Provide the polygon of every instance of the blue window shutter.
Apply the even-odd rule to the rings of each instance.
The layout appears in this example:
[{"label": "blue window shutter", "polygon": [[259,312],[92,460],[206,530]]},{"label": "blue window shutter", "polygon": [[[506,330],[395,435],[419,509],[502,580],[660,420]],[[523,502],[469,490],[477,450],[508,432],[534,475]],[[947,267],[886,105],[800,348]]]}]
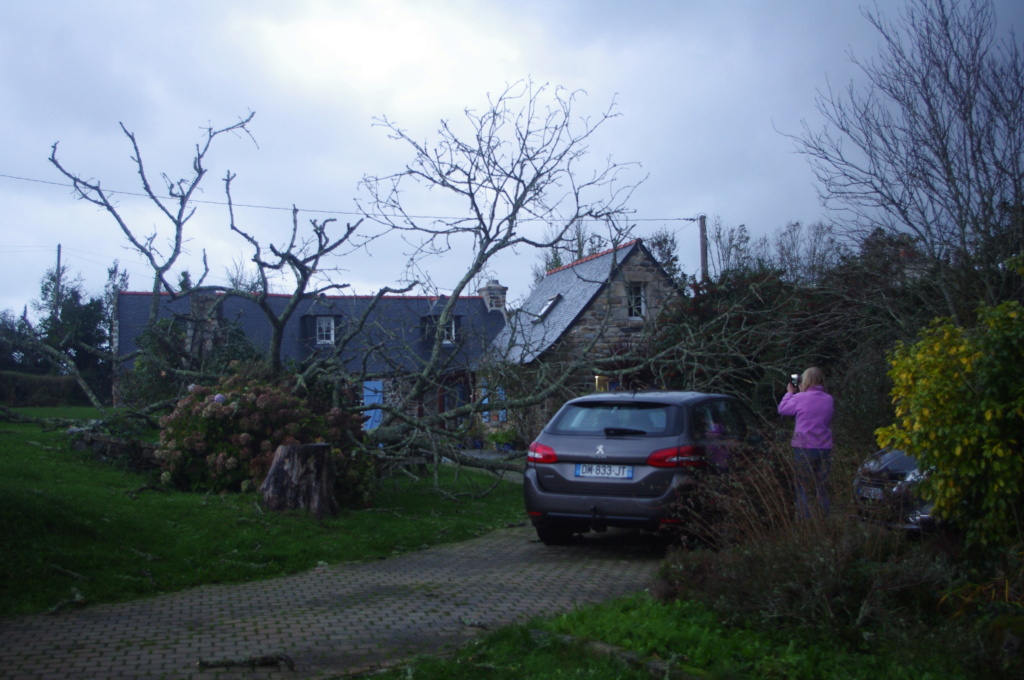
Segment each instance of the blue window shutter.
[{"label": "blue window shutter", "polygon": [[[378,380],[374,381],[364,381],[363,400],[364,405],[383,403],[383,381]],[[368,431],[376,428],[381,424],[383,416],[383,411],[379,409],[373,409],[365,412],[365,415],[370,418],[363,424],[364,429]]]}]

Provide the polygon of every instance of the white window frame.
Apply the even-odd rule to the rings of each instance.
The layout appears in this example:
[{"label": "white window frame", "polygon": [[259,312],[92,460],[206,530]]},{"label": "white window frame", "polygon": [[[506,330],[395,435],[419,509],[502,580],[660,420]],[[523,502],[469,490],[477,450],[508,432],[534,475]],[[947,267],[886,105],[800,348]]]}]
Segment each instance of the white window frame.
[{"label": "white window frame", "polygon": [[452,316],[444,329],[442,339],[442,344],[448,346],[456,344],[457,338],[457,328],[456,317]]},{"label": "white window frame", "polygon": [[633,319],[642,319],[646,317],[647,308],[646,293],[646,285],[641,282],[627,282],[626,287],[626,303],[628,318]]},{"label": "white window frame", "polygon": [[335,341],[335,322],[334,317],[326,316],[318,316],[316,319],[316,343],[319,345],[333,345]]},{"label": "white window frame", "polygon": [[561,299],[562,297],[560,293],[548,299],[544,304],[533,321],[533,323],[539,323],[545,319],[548,314]]}]

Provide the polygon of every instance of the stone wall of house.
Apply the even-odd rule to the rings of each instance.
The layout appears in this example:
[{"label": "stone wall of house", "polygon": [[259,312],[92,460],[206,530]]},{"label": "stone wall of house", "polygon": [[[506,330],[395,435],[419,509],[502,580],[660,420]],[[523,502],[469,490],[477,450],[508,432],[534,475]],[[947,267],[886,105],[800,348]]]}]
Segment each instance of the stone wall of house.
[{"label": "stone wall of house", "polygon": [[383,381],[383,402],[389,407],[396,410],[403,408],[406,415],[412,418],[418,418],[436,415],[442,410],[443,392],[446,388],[456,390],[461,384],[466,399],[471,400],[475,397],[474,391],[475,387],[472,375],[466,372],[457,372],[446,376],[443,384],[431,386],[426,392],[421,401],[408,401],[408,396],[416,380],[415,376],[407,375],[393,376]]}]

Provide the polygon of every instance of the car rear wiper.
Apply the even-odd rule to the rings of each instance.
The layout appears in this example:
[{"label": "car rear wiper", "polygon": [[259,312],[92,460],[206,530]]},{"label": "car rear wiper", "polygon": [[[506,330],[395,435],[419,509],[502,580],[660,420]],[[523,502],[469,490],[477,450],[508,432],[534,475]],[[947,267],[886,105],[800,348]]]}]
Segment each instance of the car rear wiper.
[{"label": "car rear wiper", "polygon": [[619,427],[606,427],[604,430],[605,435],[610,437],[619,436],[629,436],[644,435],[648,434],[647,431],[643,430]]}]

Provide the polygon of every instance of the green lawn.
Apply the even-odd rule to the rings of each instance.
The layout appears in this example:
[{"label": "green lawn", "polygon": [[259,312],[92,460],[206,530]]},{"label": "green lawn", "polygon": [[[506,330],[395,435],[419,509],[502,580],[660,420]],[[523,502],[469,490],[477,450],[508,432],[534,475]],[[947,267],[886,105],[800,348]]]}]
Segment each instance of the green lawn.
[{"label": "green lawn", "polygon": [[557,679],[636,680],[667,677],[691,679],[744,680],[984,680],[994,676],[987,670],[968,670],[966,660],[954,650],[935,645],[930,654],[905,655],[896,647],[882,645],[851,650],[848,646],[819,633],[784,626],[773,632],[723,624],[713,610],[692,602],[661,602],[644,593],[503,629],[468,644],[451,657],[423,657],[373,676],[378,680],[479,680]]},{"label": "green lawn", "polygon": [[[0,423],[0,616],[45,611],[80,596],[90,603],[118,601],[206,584],[240,582],[295,573],[326,563],[379,558],[440,543],[464,540],[509,523],[523,521],[520,486],[506,482],[481,499],[447,500],[432,491],[428,479],[418,484],[406,477],[385,481],[372,510],[344,510],[339,516],[319,522],[305,513],[269,513],[260,508],[257,494],[211,495],[140,489],[153,479],[88,460],[84,454],[69,450],[61,433],[44,431],[37,425]],[[463,470],[456,479],[442,467],[447,490],[481,491],[491,479]]]}]

